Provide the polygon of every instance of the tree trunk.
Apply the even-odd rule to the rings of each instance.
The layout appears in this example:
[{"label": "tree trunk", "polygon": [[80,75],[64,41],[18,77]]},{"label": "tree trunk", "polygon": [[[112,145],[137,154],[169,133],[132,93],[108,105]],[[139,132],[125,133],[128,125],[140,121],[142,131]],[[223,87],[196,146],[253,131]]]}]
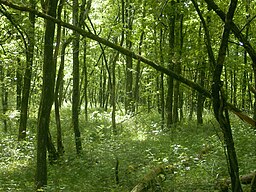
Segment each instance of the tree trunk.
[{"label": "tree trunk", "polygon": [[71,38],[70,38],[65,42],[63,43],[61,53],[61,59],[59,68],[56,82],[55,91],[55,116],[57,131],[57,150],[59,155],[62,155],[64,152],[64,148],[62,140],[62,132],[60,116],[60,110],[59,112],[61,99],[60,96],[60,88],[63,83],[63,78],[64,74],[63,73],[64,69],[65,55],[65,50],[68,45],[71,41]]},{"label": "tree trunk", "polygon": [[[177,38],[177,42],[179,42],[178,52],[179,56],[178,61],[176,61],[175,68],[176,73],[180,75],[181,75],[182,70],[182,66],[181,59],[182,55],[183,39],[183,14],[178,14],[177,17],[178,18],[180,23],[179,24],[179,30],[176,31],[177,34],[174,36]],[[182,117],[179,117],[179,110],[182,111],[181,107],[180,109],[182,99],[180,96],[180,83],[179,81],[175,81],[174,88],[174,97],[173,114],[173,123],[177,123],[180,119]]]},{"label": "tree trunk", "polygon": [[[247,69],[246,69],[248,64],[247,59],[247,52],[248,51],[244,50],[244,66],[245,68],[243,73],[242,82],[242,109],[246,108],[247,106],[245,105],[246,97],[246,92],[248,84],[247,85],[248,80],[247,76],[248,74]],[[249,33],[250,25],[249,21],[250,17],[249,11],[250,7],[250,1],[246,1],[246,20],[248,24],[246,27],[246,33],[245,37],[248,41]]]},{"label": "tree trunk", "polygon": [[[47,172],[46,153],[47,141],[49,130],[50,113],[54,98],[54,88],[56,68],[54,64],[53,57],[53,47],[54,37],[55,23],[50,20],[45,20],[46,24],[45,25],[44,50],[43,78],[43,82],[41,99],[38,118],[37,139],[37,156],[36,179],[36,188],[39,189],[47,185]],[[47,14],[55,18],[56,16],[57,0],[51,0],[48,7]]]},{"label": "tree trunk", "polygon": [[[126,113],[128,113],[132,112],[134,103],[133,102],[133,92],[132,88],[133,80],[133,72],[132,74],[133,64],[132,57],[128,56],[126,56],[126,94],[125,107]],[[133,18],[131,11],[132,13],[132,4],[131,0],[126,0],[125,5],[125,9],[126,9],[125,13],[126,19],[125,18],[126,32],[126,46],[128,50],[131,50],[132,44],[132,40],[131,42],[132,35],[131,31],[132,31],[133,20],[132,16]]]},{"label": "tree trunk", "polygon": [[[198,92],[197,101],[197,123],[199,124],[203,124],[203,116],[204,102],[205,98],[203,94],[199,93]],[[200,85],[203,87],[204,87],[205,75],[205,66],[204,68],[205,62],[203,62],[202,65],[202,69],[200,71],[200,78],[199,76],[200,81]]]},{"label": "tree trunk", "polygon": [[[59,113],[60,105],[60,96],[59,98],[60,87],[63,81],[64,60],[65,48],[68,44],[70,41],[68,43],[66,42],[63,43],[61,54],[61,61],[58,72],[55,89],[55,95],[54,99],[55,107],[55,116],[57,131],[57,150],[58,156],[61,156],[64,152],[64,147],[62,141],[62,133],[60,117],[60,111]],[[57,41],[54,54],[54,58],[55,66],[57,63],[57,58],[59,50],[60,45],[61,33],[61,26],[59,25],[57,26],[57,30],[56,41]],[[64,4],[64,0],[61,0],[58,7],[58,19],[61,19],[61,15],[63,6]]]},{"label": "tree trunk", "polygon": [[2,65],[0,68],[1,90],[1,94],[2,104],[2,112],[4,117],[3,120],[4,128],[4,132],[7,132],[8,131],[7,124],[7,115],[6,115],[8,108],[8,86],[6,84],[7,80],[6,82],[5,77],[8,77],[9,76],[8,71],[8,69],[5,69]]},{"label": "tree trunk", "polygon": [[[139,102],[140,94],[139,92],[140,84],[141,62],[139,60],[137,61],[136,70],[135,84],[134,91],[134,95],[135,107],[134,105],[135,109],[132,111],[136,110],[137,113],[138,111]],[[144,31],[142,31],[140,38],[139,46],[139,50],[138,52],[141,56],[142,50],[142,46],[144,35]]]},{"label": "tree trunk", "polygon": [[[80,132],[79,127],[79,105],[80,95],[79,84],[80,80],[79,55],[79,34],[76,32],[74,32],[73,49],[73,84],[72,103],[72,120],[75,137],[75,141],[76,149],[77,154],[80,154],[82,147]],[[74,26],[78,26],[78,15],[79,5],[78,0],[74,0],[73,3],[73,24]]]},{"label": "tree trunk", "polygon": [[[19,132],[18,139],[21,140],[25,139],[26,137],[27,122],[28,114],[29,103],[31,84],[31,79],[33,62],[34,50],[34,46],[35,42],[34,38],[35,18],[35,14],[33,13],[29,13],[29,21],[30,23],[28,35],[28,47],[26,51],[26,66],[25,70],[23,86],[22,91],[21,106],[19,126]],[[36,3],[35,0],[30,0],[30,4],[32,8],[35,8]]]},{"label": "tree trunk", "polygon": [[[136,70],[135,85],[134,89],[134,93],[135,109],[132,111],[136,111],[138,114],[138,110],[140,99],[140,86],[141,68],[141,61],[139,60],[137,61]],[[143,29],[140,36],[140,39],[138,47],[138,54],[142,55],[142,46],[145,34],[145,32]],[[144,30],[145,24],[144,26],[145,21],[144,21],[146,13],[146,0],[143,0],[143,5],[142,22],[141,24]]]},{"label": "tree trunk", "polygon": [[[165,119],[165,113],[164,96],[164,75],[162,72],[160,75],[160,108],[161,112],[160,110],[161,116],[161,127],[162,131],[164,129]],[[163,51],[163,30],[161,27],[160,32],[160,46],[159,44],[160,50],[160,62],[163,66],[164,62]]]},{"label": "tree trunk", "polygon": [[229,171],[231,179],[232,191],[234,192],[238,192],[242,191],[239,175],[239,170],[236,153],[234,145],[231,127],[229,120],[229,115],[226,106],[226,98],[222,89],[223,84],[220,79],[223,68],[223,64],[226,56],[226,51],[227,49],[229,36],[231,28],[232,21],[237,4],[237,0],[231,0],[226,20],[225,19],[225,24],[218,55],[218,57],[215,68],[213,78],[212,92],[213,102],[214,113],[217,120],[224,135],[224,141],[226,145],[227,153],[227,161],[229,165]]},{"label": "tree trunk", "polygon": [[[172,76],[168,76],[167,81],[168,86],[166,102],[167,123],[167,128],[170,128],[173,123],[173,95],[174,85],[174,81]],[[170,52],[168,68],[169,70],[173,70],[174,67],[173,62],[174,51],[175,41],[175,13],[173,10],[173,13],[169,15],[169,46]],[[171,1],[172,6],[175,6],[175,1]]]},{"label": "tree trunk", "polygon": [[22,85],[22,75],[21,62],[20,58],[17,58],[17,66],[18,66],[16,70],[16,110],[20,111],[21,107],[21,101]]},{"label": "tree trunk", "polygon": [[86,53],[87,55],[87,42],[85,38],[84,41],[84,54],[83,52],[84,56],[83,63],[84,84],[84,100],[85,104],[84,105],[85,121],[88,121],[88,79],[87,64]]}]

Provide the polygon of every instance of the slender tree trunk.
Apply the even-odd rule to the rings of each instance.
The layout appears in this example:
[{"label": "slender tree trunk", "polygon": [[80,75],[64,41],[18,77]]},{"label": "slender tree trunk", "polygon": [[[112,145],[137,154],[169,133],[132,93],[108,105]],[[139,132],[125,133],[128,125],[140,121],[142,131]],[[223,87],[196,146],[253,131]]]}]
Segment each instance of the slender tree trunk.
[{"label": "slender tree trunk", "polygon": [[[26,51],[26,65],[25,72],[23,80],[24,80],[23,84],[22,93],[21,104],[20,115],[19,128],[19,132],[18,139],[21,140],[25,139],[26,137],[27,122],[28,114],[29,103],[31,84],[32,69],[33,63],[34,49],[35,39],[34,35],[35,21],[35,16],[33,13],[29,13],[29,21],[30,23],[28,35],[28,47]],[[30,0],[30,4],[32,8],[35,8],[36,3],[35,0]]]},{"label": "slender tree trunk", "polygon": [[[197,123],[199,124],[203,124],[203,114],[204,104],[205,96],[203,94],[199,93],[198,92],[197,101]],[[205,77],[206,79],[205,70],[206,69],[205,66],[206,64],[203,60],[202,65],[200,70],[199,77],[200,84],[203,88],[204,87]]]},{"label": "slender tree trunk", "polygon": [[[111,95],[112,113],[112,126],[113,134],[116,135],[117,135],[116,120],[116,101],[117,103],[116,94],[116,63],[119,57],[119,52],[116,52],[112,63],[112,78]],[[122,46],[124,41],[124,34],[125,16],[125,5],[124,0],[122,0],[121,3],[121,10],[122,8],[121,16],[123,27],[122,34],[121,32],[121,37],[120,46]],[[117,158],[117,162],[118,164],[118,160]]]},{"label": "slender tree trunk", "polygon": [[[57,131],[57,152],[58,156],[61,156],[64,152],[64,147],[62,141],[62,133],[60,115],[60,111],[59,113],[60,105],[60,101],[59,97],[60,87],[62,83],[63,79],[64,61],[63,57],[64,57],[65,52],[65,48],[67,45],[66,41],[63,45],[61,53],[61,61],[60,66],[58,72],[55,89],[54,104],[55,102],[55,116]],[[57,58],[59,50],[61,37],[61,26],[59,25],[57,25],[57,30],[56,41],[57,41],[54,54],[54,58],[55,66],[57,63]],[[58,19],[61,19],[61,15],[63,6],[64,4],[64,0],[62,0],[59,2],[58,11],[58,16],[57,14]],[[63,50],[64,48],[64,52]]]},{"label": "slender tree trunk", "polygon": [[[166,102],[167,123],[167,128],[170,128],[173,123],[173,100],[174,82],[173,77],[169,76],[168,75],[167,82],[168,86]],[[168,68],[169,70],[173,70],[174,67],[173,62],[174,51],[175,41],[175,12],[173,11],[174,12],[169,15],[169,43],[170,55]],[[172,6],[175,6],[175,1],[171,1]]]},{"label": "slender tree trunk", "polygon": [[[43,82],[41,99],[38,118],[37,141],[37,156],[36,179],[36,188],[39,189],[47,185],[47,172],[46,153],[47,141],[49,130],[50,113],[54,98],[54,88],[56,68],[54,64],[53,57],[53,47],[54,37],[55,23],[50,20],[45,20],[46,24],[45,25],[44,51],[43,77]],[[56,16],[57,0],[51,0],[48,7],[47,14],[55,18]]]},{"label": "slender tree trunk", "polygon": [[101,77],[102,83],[101,95],[102,101],[102,108],[106,108],[104,107],[107,105],[108,97],[107,99],[108,95],[108,86],[107,79],[106,70],[104,66],[104,60],[102,60],[102,79]]},{"label": "slender tree trunk", "polygon": [[[140,88],[141,66],[141,61],[139,60],[137,61],[136,70],[135,82],[134,93],[135,108],[136,109],[132,110],[138,112],[139,103],[140,99]],[[142,46],[145,34],[145,32],[143,29],[140,36],[140,39],[138,47],[138,52],[141,56],[142,52]],[[141,24],[143,28],[145,27],[144,24],[144,19],[146,15],[146,0],[143,0],[143,9],[142,22]]]},{"label": "slender tree trunk", "polygon": [[224,135],[224,140],[226,145],[227,151],[227,161],[229,165],[229,170],[231,179],[232,191],[235,192],[242,192],[242,189],[239,176],[239,170],[236,153],[233,140],[231,126],[230,124],[228,111],[226,107],[226,98],[224,94],[223,87],[222,89],[223,83],[220,79],[222,73],[224,60],[225,60],[228,43],[229,35],[231,28],[232,21],[237,4],[237,0],[231,0],[231,1],[225,22],[225,24],[218,55],[218,57],[215,68],[213,78],[212,93],[214,113],[217,120]]},{"label": "slender tree trunk", "polygon": [[233,89],[233,96],[234,100],[233,98],[233,103],[236,107],[237,103],[237,72],[235,68],[233,71],[233,77],[230,78],[233,78],[233,84],[234,82]]},{"label": "slender tree trunk", "polygon": [[[137,62],[136,69],[135,84],[134,91],[135,109],[132,111],[136,110],[136,112],[138,112],[139,102],[140,95],[139,91],[140,85],[140,79],[141,67],[141,63],[139,59]],[[141,56],[142,50],[142,46],[144,35],[144,31],[142,31],[140,38],[139,46],[139,50],[138,52]]]},{"label": "slender tree trunk", "polygon": [[[177,15],[177,18],[179,18],[180,25],[179,26],[179,30],[176,31],[177,35],[176,34],[177,42],[179,42],[179,59],[176,63],[175,68],[175,70],[177,74],[181,75],[182,70],[182,66],[181,59],[182,55],[183,39],[183,14],[179,15]],[[179,81],[175,81],[174,88],[174,96],[173,113],[173,122],[176,123],[180,120],[181,117],[179,117],[179,109],[181,112],[181,108],[180,107],[182,98],[180,98],[180,83]]]},{"label": "slender tree trunk", "polygon": [[[126,56],[126,94],[125,107],[126,113],[132,112],[133,106],[133,92],[132,88],[133,80],[133,72],[132,74],[133,64],[132,57],[128,56]],[[126,7],[126,21],[125,19],[126,25],[126,45],[127,49],[131,50],[132,44],[131,38],[132,34],[131,34],[133,22],[132,13],[132,4],[131,0],[126,0],[125,9]]]},{"label": "slender tree trunk", "polygon": [[[198,91],[197,96],[197,124],[203,124],[203,110],[205,97],[200,93]],[[204,55],[199,55],[200,58],[199,59],[199,84],[203,87],[204,87],[205,77],[206,64],[204,60],[200,59],[204,57],[202,56]],[[202,33],[201,31],[202,27],[200,26],[199,30],[199,34],[198,38],[199,46],[202,46],[201,42],[202,38]]]},{"label": "slender tree trunk", "polygon": [[7,132],[8,131],[7,124],[7,118],[6,114],[8,110],[8,86],[6,84],[7,80],[6,82],[5,77],[8,77],[9,76],[8,71],[8,69],[6,69],[2,66],[1,65],[0,72],[1,86],[1,91],[2,107],[2,112],[4,116],[3,120],[4,128],[4,132]]},{"label": "slender tree trunk", "polygon": [[[162,131],[164,129],[165,119],[165,113],[164,96],[164,75],[162,72],[160,75],[160,101],[161,109],[160,114],[161,112],[161,127]],[[163,51],[163,30],[161,27],[160,32],[160,47],[159,45],[160,49],[160,62],[163,66],[164,62]]]},{"label": "slender tree trunk", "polygon": [[85,121],[88,121],[88,79],[87,64],[86,53],[87,55],[87,43],[86,39],[84,39],[84,43],[83,48],[84,46],[84,51],[83,55],[84,53],[83,64],[84,84],[84,99],[85,101],[84,100],[85,104],[84,105]]},{"label": "slender tree trunk", "polygon": [[18,66],[16,70],[16,83],[17,81],[16,86],[16,110],[19,110],[20,112],[21,106],[21,101],[22,85],[22,75],[21,70],[22,72],[21,66],[21,62],[20,58],[17,58],[17,62]]},{"label": "slender tree trunk", "polygon": [[103,89],[104,88],[103,85],[104,85],[103,82],[103,72],[104,68],[103,65],[104,67],[103,63],[103,59],[102,58],[102,63],[100,73],[99,88],[99,98],[98,96],[99,100],[99,104],[101,108],[104,108],[103,93],[104,92]]},{"label": "slender tree trunk", "polygon": [[[80,95],[79,84],[80,76],[79,57],[79,34],[76,32],[74,32],[73,49],[73,84],[72,103],[72,119],[73,127],[75,135],[75,141],[77,154],[80,154],[82,147],[80,132],[79,127],[79,103]],[[73,0],[73,25],[78,26],[78,15],[79,5],[78,0]]]},{"label": "slender tree trunk", "polygon": [[[112,63],[112,79],[111,84],[112,82],[111,89],[111,99],[112,111],[111,115],[112,123],[112,130],[114,135],[117,135],[118,133],[116,125],[116,101],[117,103],[116,98],[116,63],[119,57],[119,52],[115,52],[114,55]],[[121,45],[122,47],[123,40],[123,36],[122,34]],[[117,40],[116,38],[116,42],[117,44]],[[123,35],[123,32],[122,33]]]},{"label": "slender tree trunk", "polygon": [[64,148],[62,140],[62,130],[60,116],[60,88],[63,83],[64,69],[65,55],[65,50],[69,43],[70,45],[71,41],[71,38],[68,39],[68,40],[63,43],[61,53],[61,60],[58,72],[55,89],[55,116],[57,131],[57,146],[58,154],[61,155],[64,153]]},{"label": "slender tree trunk", "polygon": [[[244,66],[245,68],[243,73],[242,82],[242,109],[246,108],[247,106],[245,105],[246,95],[246,91],[248,84],[247,85],[248,80],[247,76],[248,74],[247,69],[246,69],[248,64],[247,63],[247,52],[248,51],[244,50]],[[246,27],[246,33],[245,37],[248,41],[249,34],[250,24],[248,22],[250,18],[249,19],[250,15],[249,13],[250,5],[250,1],[248,1],[250,0],[246,1],[246,20],[248,24]]]},{"label": "slender tree trunk", "polygon": [[173,104],[173,123],[177,123],[179,120],[178,110],[179,108],[179,99],[180,85],[179,81],[175,81],[174,84],[174,89]]}]

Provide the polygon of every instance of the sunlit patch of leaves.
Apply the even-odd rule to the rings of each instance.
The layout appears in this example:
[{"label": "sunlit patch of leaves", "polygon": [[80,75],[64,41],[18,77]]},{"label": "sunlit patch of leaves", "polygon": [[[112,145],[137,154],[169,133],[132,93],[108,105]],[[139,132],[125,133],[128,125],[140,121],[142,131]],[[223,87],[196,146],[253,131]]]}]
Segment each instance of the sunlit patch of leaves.
[{"label": "sunlit patch of leaves", "polygon": [[1,167],[7,167],[10,171],[10,166],[14,168],[18,166],[26,166],[26,163],[30,161],[30,160],[34,158],[34,153],[35,149],[34,144],[34,136],[30,135],[29,134],[26,141],[17,142],[17,137],[13,136],[3,137],[0,142],[0,151],[1,155],[0,160]]},{"label": "sunlit patch of leaves", "polygon": [[33,185],[34,181],[33,177],[34,171],[34,167],[31,168],[31,164],[33,163],[35,156],[35,149],[34,145],[35,137],[27,133],[27,140],[18,142],[16,135],[1,135],[0,146],[0,168],[1,166],[0,175],[0,191],[24,191],[25,188],[27,192],[28,191],[33,191]]}]

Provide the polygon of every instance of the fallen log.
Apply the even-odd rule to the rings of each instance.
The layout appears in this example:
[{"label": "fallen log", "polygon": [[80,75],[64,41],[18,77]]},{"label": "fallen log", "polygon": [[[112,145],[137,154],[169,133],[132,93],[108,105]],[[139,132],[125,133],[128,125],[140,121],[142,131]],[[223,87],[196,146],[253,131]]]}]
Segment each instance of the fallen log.
[{"label": "fallen log", "polygon": [[256,172],[254,172],[244,175],[240,176],[240,180],[242,184],[251,184],[254,177],[256,173]]},{"label": "fallen log", "polygon": [[148,190],[153,188],[156,187],[157,184],[159,184],[159,182],[163,182],[165,179],[160,178],[162,177],[158,177],[161,175],[165,177],[167,172],[170,173],[172,170],[172,166],[167,166],[159,165],[161,166],[154,167],[154,168],[150,170],[150,172],[145,175],[142,179],[131,191],[132,192],[139,192],[148,191]]},{"label": "fallen log", "polygon": [[[252,185],[252,188],[256,187],[254,186],[256,181],[255,182],[255,178],[256,172],[251,172],[251,173],[244,175],[240,176],[240,180],[241,184],[247,185],[251,184],[249,185]],[[223,180],[219,182],[218,183],[220,191],[227,191],[230,184],[231,184],[231,180],[229,179],[225,180]]]},{"label": "fallen log", "polygon": [[[242,175],[240,176],[240,180],[242,184],[251,184],[252,180],[256,173],[256,172],[252,172],[245,175]],[[228,185],[232,183],[231,182],[228,178],[228,180],[226,180],[226,182]]]}]

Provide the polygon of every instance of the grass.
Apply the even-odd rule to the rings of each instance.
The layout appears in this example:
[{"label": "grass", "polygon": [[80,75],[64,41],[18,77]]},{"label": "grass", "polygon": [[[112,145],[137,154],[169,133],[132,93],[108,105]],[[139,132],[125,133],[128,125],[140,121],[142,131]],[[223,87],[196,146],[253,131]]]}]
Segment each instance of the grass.
[{"label": "grass", "polygon": [[[118,137],[113,137],[111,127],[111,113],[102,111],[95,110],[90,113],[89,122],[84,122],[81,116],[81,121],[80,126],[82,134],[83,148],[83,152],[79,157],[75,153],[75,148],[73,132],[71,125],[71,116],[69,110],[63,111],[63,141],[66,152],[59,163],[55,165],[48,165],[48,185],[45,191],[54,192],[60,191],[67,192],[87,191],[94,192],[129,192],[139,182],[141,178],[153,168],[160,164],[169,165],[173,167],[174,172],[166,177],[166,179],[161,186],[162,191],[178,192],[201,191],[217,191],[216,187],[216,183],[219,179],[228,178],[228,172],[219,129],[213,117],[209,115],[205,116],[205,121],[204,125],[198,126],[194,120],[185,120],[181,123],[173,127],[171,131],[161,130],[160,117],[158,113],[153,111],[149,114],[143,113],[133,117],[118,114],[117,119],[119,133]],[[26,142],[18,142],[15,134],[0,134],[0,148],[0,191],[34,191],[35,159],[35,131],[28,134],[28,138]],[[232,116],[232,125],[241,174],[245,174],[256,169],[255,161],[256,159],[256,152],[254,148],[256,143],[255,132],[247,125]],[[119,184],[117,185],[115,179],[115,170],[117,158],[119,163]],[[52,119],[51,126],[51,130],[54,140],[55,130],[54,122]],[[30,126],[35,127],[32,120]]]}]

